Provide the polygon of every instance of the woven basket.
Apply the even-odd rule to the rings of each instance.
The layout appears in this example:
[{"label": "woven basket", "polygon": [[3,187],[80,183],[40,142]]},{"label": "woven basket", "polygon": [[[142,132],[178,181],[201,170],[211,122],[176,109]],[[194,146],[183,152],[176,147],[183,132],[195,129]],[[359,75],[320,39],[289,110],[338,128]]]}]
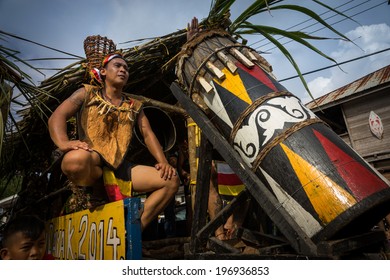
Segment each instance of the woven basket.
[{"label": "woven basket", "polygon": [[112,53],[116,52],[116,46],[112,40],[107,38],[108,37],[103,37],[99,35],[92,36],[88,36],[84,41],[84,49],[88,63],[89,70],[96,68],[100,68],[103,60],[106,55]]}]

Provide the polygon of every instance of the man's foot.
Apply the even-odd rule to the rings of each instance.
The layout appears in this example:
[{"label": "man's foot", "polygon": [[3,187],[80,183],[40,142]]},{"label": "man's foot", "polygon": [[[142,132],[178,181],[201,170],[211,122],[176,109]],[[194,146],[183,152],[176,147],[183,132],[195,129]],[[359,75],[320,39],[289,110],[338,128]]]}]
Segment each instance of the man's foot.
[{"label": "man's foot", "polygon": [[230,228],[226,230],[226,235],[227,239],[232,240],[230,239],[234,239],[236,238],[238,226],[236,224],[232,224],[234,225]]},{"label": "man's foot", "polygon": [[226,236],[225,230],[221,227],[222,228],[218,228],[215,232],[215,237],[220,240],[223,241],[229,239]]}]

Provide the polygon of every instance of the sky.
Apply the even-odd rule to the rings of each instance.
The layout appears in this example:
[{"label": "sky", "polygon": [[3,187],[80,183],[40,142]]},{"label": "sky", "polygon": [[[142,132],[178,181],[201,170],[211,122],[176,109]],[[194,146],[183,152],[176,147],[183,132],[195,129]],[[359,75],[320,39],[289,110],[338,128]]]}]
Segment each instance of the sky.
[{"label": "sky", "polygon": [[[162,36],[186,27],[188,21],[194,16],[200,19],[207,17],[211,4],[211,0],[75,0],[0,0],[0,30],[76,55],[84,57],[83,42],[87,36],[97,34],[111,38],[117,43],[118,48],[125,48],[130,46],[122,43],[132,40]],[[353,43],[339,40],[337,35],[328,31],[305,16],[292,12],[277,12],[263,13],[250,19],[253,24],[269,25],[288,30],[300,30],[316,36],[329,37],[334,39],[311,42],[320,50],[340,63],[390,48],[390,7],[387,0],[344,0],[322,0],[326,5],[337,8],[352,19],[347,19],[326,10],[309,0],[288,0],[284,3],[297,4],[310,8],[327,20],[333,27],[351,39]],[[298,44],[290,42],[285,38],[280,38],[280,42],[290,51],[303,73],[314,71],[316,72],[304,76],[314,97],[321,96],[390,64],[390,50],[335,67],[320,71],[315,70],[335,65],[332,61],[326,59]],[[261,52],[273,67],[275,76],[292,93],[300,98],[305,103],[311,100],[299,79],[294,77],[296,72],[279,50],[266,42],[258,35],[247,36],[249,46]],[[20,52],[20,57],[24,59],[55,57],[68,57],[39,46],[10,38],[5,39],[0,44]],[[34,66],[45,68],[61,68],[73,61],[49,61],[30,61]],[[248,0],[237,0],[231,10],[232,20],[254,1]],[[45,71],[46,77],[36,73],[32,74],[37,83],[53,75],[54,71]]]}]

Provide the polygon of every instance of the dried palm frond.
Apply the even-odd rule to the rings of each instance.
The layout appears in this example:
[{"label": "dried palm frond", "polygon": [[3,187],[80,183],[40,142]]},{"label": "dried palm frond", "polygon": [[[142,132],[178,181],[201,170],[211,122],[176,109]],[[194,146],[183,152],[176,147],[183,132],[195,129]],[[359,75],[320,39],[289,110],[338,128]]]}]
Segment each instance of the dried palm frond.
[{"label": "dried palm frond", "polygon": [[[13,123],[13,126],[17,127],[17,123],[10,112],[10,109],[14,102],[12,97],[14,88],[19,87],[24,88],[26,84],[22,79],[30,80],[30,77],[19,68],[12,60],[21,62],[17,55],[18,53],[15,51],[0,45],[0,167],[1,165],[0,183],[7,182],[10,174],[14,174],[14,172],[9,172],[8,168],[13,167],[13,160],[12,156],[14,151],[14,148],[11,143],[10,139],[12,140],[14,135],[11,129],[12,125],[9,123]],[[0,194],[5,193],[9,185],[8,184],[4,184],[2,189],[0,189]],[[1,39],[5,38],[0,37]]]}]

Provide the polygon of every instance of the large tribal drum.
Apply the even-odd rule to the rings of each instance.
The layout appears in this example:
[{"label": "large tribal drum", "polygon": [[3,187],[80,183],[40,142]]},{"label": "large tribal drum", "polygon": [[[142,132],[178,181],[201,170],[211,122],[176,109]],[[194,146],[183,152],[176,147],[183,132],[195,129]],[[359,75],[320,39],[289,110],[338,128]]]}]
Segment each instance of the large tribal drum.
[{"label": "large tribal drum", "polygon": [[228,34],[223,31],[211,31],[199,34],[185,45],[177,65],[177,75],[181,85],[198,105],[205,111],[212,122],[259,178],[265,178],[267,185],[281,204],[310,238],[316,242],[336,237],[347,236],[367,231],[390,212],[390,183],[366,162],[334,132],[308,109],[292,94],[272,77],[270,64],[255,51],[238,43]]}]

